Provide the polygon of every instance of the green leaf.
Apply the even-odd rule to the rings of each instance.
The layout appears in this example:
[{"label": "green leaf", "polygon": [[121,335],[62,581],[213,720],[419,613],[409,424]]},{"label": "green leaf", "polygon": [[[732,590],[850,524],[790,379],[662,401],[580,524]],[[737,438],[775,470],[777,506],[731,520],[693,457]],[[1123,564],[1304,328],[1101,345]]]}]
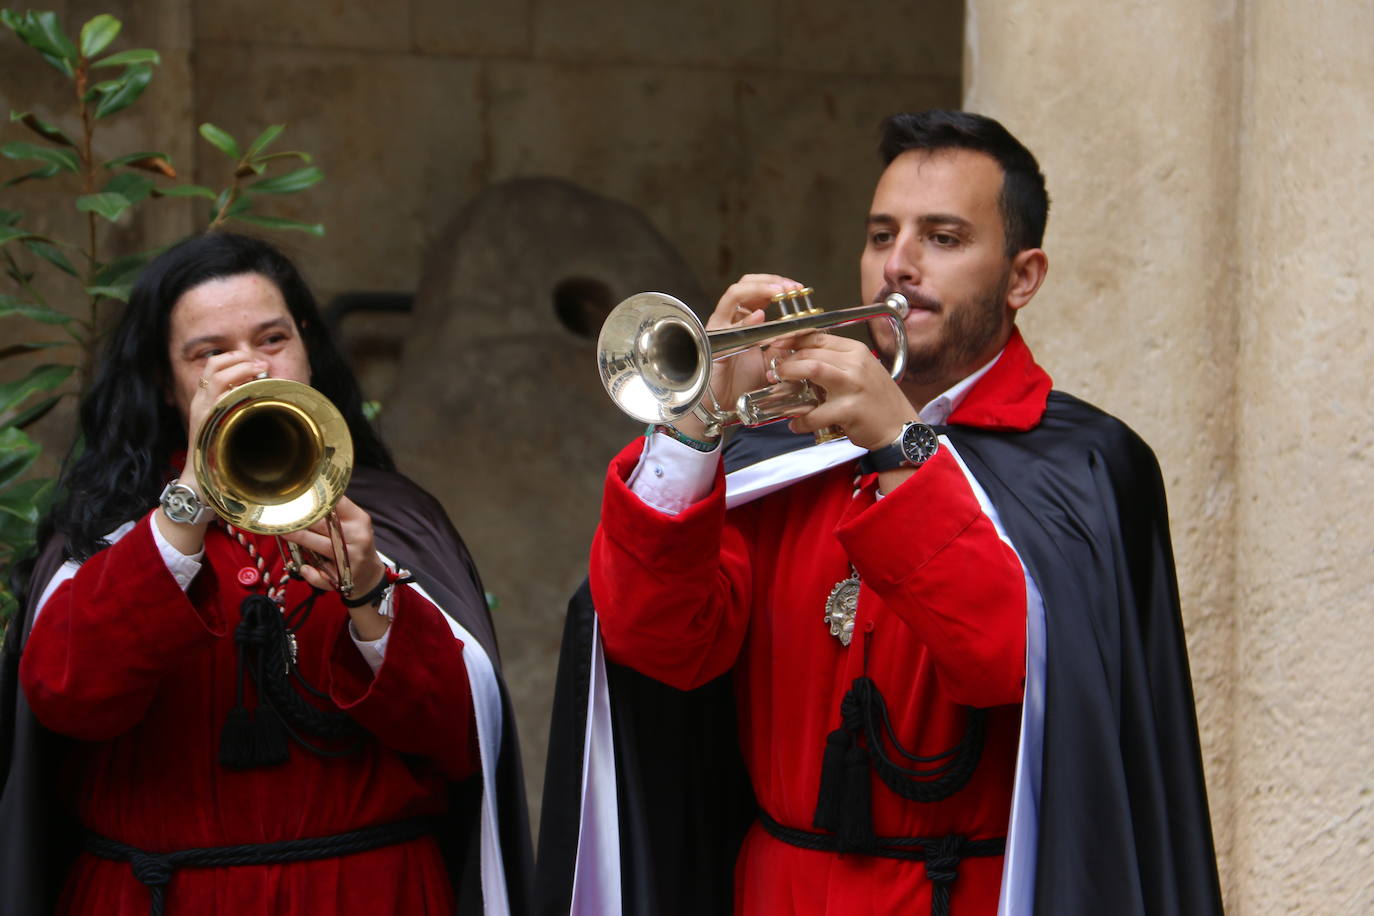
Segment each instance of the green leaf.
[{"label": "green leaf", "polygon": [[56,13],[49,11],[31,11],[29,15],[42,38],[43,44],[40,49],[48,53],[73,63],[77,60],[78,54],[75,46],[62,30]]},{"label": "green leaf", "polygon": [[319,223],[311,224],[283,218],[251,214],[243,214],[236,217],[240,221],[268,228],[301,231],[317,236],[322,236],[326,233],[323,224]]},{"label": "green leaf", "polygon": [[11,28],[24,42],[39,51],[48,62],[68,76],[74,76],[78,55],[75,47],[62,31],[55,13],[29,11],[20,15],[6,9],[0,17],[0,22]]},{"label": "green leaf", "polygon": [[84,287],[85,292],[93,296],[115,299],[127,303],[131,292],[132,284],[125,284],[121,285]]},{"label": "green leaf", "polygon": [[18,226],[0,225],[0,246],[12,241],[31,239],[54,244],[54,239],[25,230]]},{"label": "green leaf", "polygon": [[35,170],[10,179],[4,182],[0,187],[10,187],[34,179],[44,179],[52,177],[58,174],[62,169],[58,165],[50,164]]},{"label": "green leaf", "polygon": [[41,453],[41,447],[21,430],[17,428],[12,427],[0,430],[0,489],[12,482],[29,468]]},{"label": "green leaf", "polygon": [[8,547],[12,554],[19,554],[27,551],[34,540],[35,532],[35,524],[22,517],[17,517],[8,511],[0,511],[0,547]]},{"label": "green leaf", "polygon": [[226,155],[237,161],[243,158],[238,145],[231,135],[213,124],[207,122],[200,125],[199,132],[201,136]]},{"label": "green leaf", "polygon": [[252,160],[281,134],[285,128],[285,124],[271,125],[257,137],[250,146],[244,158]]},{"label": "green leaf", "polygon": [[94,62],[91,66],[99,67],[125,66],[135,64],[146,64],[155,66],[160,65],[160,56],[157,51],[149,49],[133,49],[123,51]]},{"label": "green leaf", "polygon": [[0,227],[0,246],[16,240],[22,239],[35,238],[34,234],[16,226],[6,225]]},{"label": "green leaf", "polygon": [[26,409],[12,418],[0,423],[0,427],[12,427],[20,429],[24,429],[44,416],[62,399],[63,395],[59,394],[44,399]]},{"label": "green leaf", "polygon": [[73,317],[43,305],[22,302],[10,296],[0,294],[0,317],[15,316],[36,320],[48,324],[66,324],[75,321]]},{"label": "green leaf", "polygon": [[97,119],[103,118],[122,110],[138,99],[152,79],[153,71],[151,66],[138,64],[130,66],[122,80],[123,85],[112,92],[104,94],[96,108],[95,115]]},{"label": "green leaf", "polygon": [[54,389],[65,381],[74,372],[75,366],[60,364],[44,364],[33,368],[24,378],[0,384],[0,414],[7,413],[33,394]]},{"label": "green leaf", "polygon": [[197,185],[183,185],[167,188],[154,188],[154,196],[169,197],[199,197],[211,200],[215,200],[216,192],[212,189]]},{"label": "green leaf", "polygon": [[69,346],[69,342],[59,341],[25,341],[0,348],[0,360],[41,350],[59,347]]},{"label": "green leaf", "polygon": [[114,223],[122,213],[132,205],[131,201],[121,194],[115,193],[102,192],[80,196],[76,200],[76,208],[83,212],[93,212]]},{"label": "green leaf", "polygon": [[147,262],[156,252],[142,252],[121,257],[106,265],[98,271],[93,279],[95,284],[101,286],[118,286],[132,283]]},{"label": "green leaf", "polygon": [[119,20],[108,14],[99,14],[84,24],[80,33],[80,44],[82,56],[91,58],[103,51],[114,39],[118,35],[122,25]]},{"label": "green leaf", "polygon": [[297,158],[308,165],[314,160],[310,154],[302,151],[283,151],[259,157],[254,160],[256,164],[261,166],[271,161],[283,158]]},{"label": "green leaf", "polygon": [[121,166],[125,166],[161,174],[168,178],[175,179],[177,175],[170,158],[165,153],[148,151],[135,153],[113,159],[104,163],[104,168],[112,170]]},{"label": "green leaf", "polygon": [[22,242],[30,251],[72,276],[78,276],[78,272],[63,253],[57,246],[44,241],[33,239],[27,239]]},{"label": "green leaf", "polygon": [[0,155],[16,160],[37,160],[76,173],[79,169],[79,158],[75,150],[50,148],[20,141],[14,141],[0,146]]},{"label": "green leaf", "polygon": [[316,166],[310,166],[270,178],[261,180],[249,186],[245,190],[254,193],[266,193],[270,194],[291,193],[300,191],[310,187],[322,180],[324,176],[323,172]]},{"label": "green leaf", "polygon": [[[48,510],[56,482],[51,479],[31,479],[8,487],[4,493],[0,495],[0,512],[26,522],[30,525],[35,525],[42,514]],[[6,526],[5,533],[11,537],[6,539],[12,542],[13,528]]]},{"label": "green leaf", "polygon": [[150,194],[154,187],[154,182],[147,177],[130,172],[125,172],[116,175],[102,188],[102,192],[120,194],[129,200],[131,204],[135,204],[147,198]]},{"label": "green leaf", "polygon": [[58,128],[38,118],[33,114],[25,112],[11,111],[10,122],[18,122],[23,124],[45,139],[58,144],[69,147],[75,147],[75,142]]}]

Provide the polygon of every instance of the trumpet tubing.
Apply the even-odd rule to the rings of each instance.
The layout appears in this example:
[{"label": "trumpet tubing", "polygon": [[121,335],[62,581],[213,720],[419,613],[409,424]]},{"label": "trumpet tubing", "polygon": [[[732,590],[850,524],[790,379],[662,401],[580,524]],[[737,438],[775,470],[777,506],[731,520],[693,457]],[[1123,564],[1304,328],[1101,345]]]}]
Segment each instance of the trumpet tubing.
[{"label": "trumpet tubing", "polygon": [[606,392],[623,412],[644,423],[670,423],[694,411],[713,429],[737,423],[756,425],[780,419],[785,415],[759,411],[756,405],[767,400],[772,388],[744,394],[734,406],[721,408],[710,389],[711,363],[804,331],[838,327],[876,317],[888,318],[895,332],[892,378],[900,379],[905,369],[906,349],[903,319],[910,308],[904,297],[894,293],[881,303],[825,312],[811,305],[809,288],[777,296],[783,317],[759,325],[707,330],[691,309],[675,297],[655,292],[638,293],[621,302],[607,317],[598,340],[598,367]]}]

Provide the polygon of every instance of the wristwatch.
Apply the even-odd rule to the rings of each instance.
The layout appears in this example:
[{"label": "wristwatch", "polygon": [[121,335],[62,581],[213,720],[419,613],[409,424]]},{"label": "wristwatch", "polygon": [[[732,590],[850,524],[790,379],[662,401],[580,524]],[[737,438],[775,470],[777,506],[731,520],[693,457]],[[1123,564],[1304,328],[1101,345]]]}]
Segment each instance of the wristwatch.
[{"label": "wristwatch", "polygon": [[164,512],[169,520],[181,524],[194,525],[203,521],[210,510],[201,500],[198,494],[191,488],[174,480],[167,484],[160,496],[160,503]]},{"label": "wristwatch", "polygon": [[939,447],[938,437],[934,429],[925,423],[913,421],[906,423],[896,438],[890,445],[870,451],[861,461],[861,468],[866,474],[901,468],[918,468],[935,455]]}]

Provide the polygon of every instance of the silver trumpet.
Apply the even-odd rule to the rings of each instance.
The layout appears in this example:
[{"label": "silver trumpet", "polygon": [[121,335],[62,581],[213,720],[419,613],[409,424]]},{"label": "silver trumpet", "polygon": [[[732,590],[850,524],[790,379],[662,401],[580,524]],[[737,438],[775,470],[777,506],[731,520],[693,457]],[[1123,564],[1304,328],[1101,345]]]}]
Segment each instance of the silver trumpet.
[{"label": "silver trumpet", "polygon": [[[801,332],[838,327],[878,317],[890,320],[895,340],[891,377],[901,379],[906,363],[906,337],[903,321],[910,308],[902,294],[892,293],[881,303],[828,311],[813,306],[810,287],[772,297],[779,305],[782,317],[759,325],[707,330],[690,308],[670,295],[648,291],[629,297],[610,311],[598,339],[598,366],[603,385],[615,404],[626,414],[644,423],[671,423],[692,412],[706,424],[708,435],[717,436],[722,428],[737,424],[756,426],[793,416],[821,400],[816,390],[808,381],[785,381],[741,395],[733,405],[723,408],[710,388],[711,363]],[[818,441],[842,435],[842,431],[818,432]]]},{"label": "silver trumpet", "polygon": [[[345,419],[326,396],[306,384],[283,379],[259,378],[228,391],[216,401],[201,428],[189,458],[208,505],[228,523],[246,531],[275,535],[303,529],[326,518],[339,580],[335,584],[341,594],[349,596],[353,584],[346,546],[334,508],[348,486],[353,464],[353,446]],[[297,544],[287,542],[294,572],[303,563]]]}]

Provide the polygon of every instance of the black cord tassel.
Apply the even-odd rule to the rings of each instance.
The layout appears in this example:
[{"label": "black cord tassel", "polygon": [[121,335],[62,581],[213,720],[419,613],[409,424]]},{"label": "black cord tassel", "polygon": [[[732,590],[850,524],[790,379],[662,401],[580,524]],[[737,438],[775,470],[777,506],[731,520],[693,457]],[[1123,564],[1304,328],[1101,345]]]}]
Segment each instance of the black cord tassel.
[{"label": "black cord tassel", "polygon": [[242,770],[285,763],[289,757],[286,729],[274,708],[259,695],[259,705],[254,713],[247,709],[244,697],[244,681],[249,669],[247,654],[249,650],[256,650],[256,671],[262,672],[265,657],[275,654],[262,651],[273,638],[285,640],[284,626],[275,604],[263,595],[255,594],[245,598],[241,605],[241,621],[235,632],[238,653],[236,702],[227,715],[221,734],[219,760],[227,769]]},{"label": "black cord tassel", "polygon": [[866,678],[857,678],[841,704],[841,725],[827,737],[816,809],[812,825],[836,834],[839,852],[860,852],[872,848],[876,842],[872,824],[869,750],[860,742],[863,725],[860,697]]}]

